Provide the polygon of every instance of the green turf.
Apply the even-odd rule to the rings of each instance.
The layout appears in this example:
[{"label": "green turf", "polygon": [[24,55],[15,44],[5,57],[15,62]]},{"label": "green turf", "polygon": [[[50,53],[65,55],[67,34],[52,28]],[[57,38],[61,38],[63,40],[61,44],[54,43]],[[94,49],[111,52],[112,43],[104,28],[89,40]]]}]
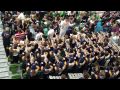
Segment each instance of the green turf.
[{"label": "green turf", "polygon": [[21,75],[19,74],[14,74],[12,77],[12,79],[21,79]]},{"label": "green turf", "polygon": [[19,66],[19,64],[11,64],[10,67],[10,71],[13,73],[11,74],[16,74],[18,70]]}]

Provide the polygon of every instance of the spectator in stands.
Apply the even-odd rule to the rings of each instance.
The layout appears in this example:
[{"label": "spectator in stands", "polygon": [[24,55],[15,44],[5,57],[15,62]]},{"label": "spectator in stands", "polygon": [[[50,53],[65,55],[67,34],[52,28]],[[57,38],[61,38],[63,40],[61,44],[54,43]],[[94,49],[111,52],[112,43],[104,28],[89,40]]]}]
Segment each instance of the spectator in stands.
[{"label": "spectator in stands", "polygon": [[2,34],[3,39],[3,43],[5,50],[7,58],[9,55],[9,53],[10,41],[11,36],[9,28],[10,27],[6,27]]},{"label": "spectator in stands", "polygon": [[[32,79],[37,78],[48,78],[50,74],[51,75],[62,75],[62,79],[67,79],[67,78],[66,74],[70,72],[73,73],[77,72],[79,73],[83,73],[85,79],[104,79],[119,78],[120,73],[119,70],[119,64],[118,60],[119,52],[118,48],[115,46],[110,44],[109,41],[112,35],[114,41],[119,43],[118,35],[114,33],[113,36],[111,33],[111,27],[113,32],[116,27],[117,27],[118,30],[119,26],[116,22],[116,26],[112,26],[114,23],[112,16],[111,17],[109,21],[109,16],[111,15],[109,12],[101,13],[104,15],[95,14],[91,14],[91,17],[89,12],[84,12],[70,11],[66,12],[62,11],[50,11],[44,12],[34,11],[29,14],[15,12],[19,14],[17,15],[16,13],[16,17],[13,21],[12,25],[14,30],[9,32],[12,32],[12,35],[6,31],[4,31],[2,35],[3,37],[4,45],[5,47],[9,47],[9,50],[12,56],[12,63],[22,63],[22,69],[23,73],[27,73],[28,77]],[[3,22],[9,22],[5,20],[4,20]],[[10,40],[12,45],[10,47]],[[13,17],[13,15],[10,16]],[[9,54],[6,55],[9,56]],[[6,18],[8,17],[3,17]],[[6,28],[5,24],[4,25]]]},{"label": "spectator in stands", "polygon": [[120,45],[120,36],[119,34],[118,45],[119,47]]}]

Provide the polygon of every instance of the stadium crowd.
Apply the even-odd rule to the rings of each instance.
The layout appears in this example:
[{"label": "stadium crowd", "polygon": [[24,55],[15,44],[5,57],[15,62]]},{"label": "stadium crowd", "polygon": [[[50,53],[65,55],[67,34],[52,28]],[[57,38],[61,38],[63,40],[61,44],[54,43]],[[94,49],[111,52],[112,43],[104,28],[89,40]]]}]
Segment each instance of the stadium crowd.
[{"label": "stadium crowd", "polygon": [[4,30],[2,34],[3,38],[3,43],[5,48],[6,56],[12,59],[11,63],[22,63],[21,67],[22,69],[22,74],[27,73],[25,78],[32,79],[36,78],[43,79],[48,79],[49,75],[62,75],[62,79],[68,79],[68,73],[83,73],[83,79],[118,79],[120,76],[120,48],[119,50],[120,42],[120,11],[4,11],[1,17],[3,25]]}]

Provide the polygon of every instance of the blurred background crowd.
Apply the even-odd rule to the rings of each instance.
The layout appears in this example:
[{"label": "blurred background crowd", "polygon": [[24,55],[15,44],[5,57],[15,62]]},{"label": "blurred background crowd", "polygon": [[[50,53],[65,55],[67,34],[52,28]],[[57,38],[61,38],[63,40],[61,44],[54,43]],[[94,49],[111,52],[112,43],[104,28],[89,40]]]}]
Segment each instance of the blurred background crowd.
[{"label": "blurred background crowd", "polygon": [[25,75],[24,78],[29,79],[48,79],[50,75],[58,76],[62,76],[62,79],[68,79],[68,73],[83,73],[83,79],[118,79],[120,76],[120,11],[3,11],[1,13],[1,18],[4,30],[2,34],[4,47],[5,49],[6,55],[12,64],[16,63],[21,65],[22,74]]}]

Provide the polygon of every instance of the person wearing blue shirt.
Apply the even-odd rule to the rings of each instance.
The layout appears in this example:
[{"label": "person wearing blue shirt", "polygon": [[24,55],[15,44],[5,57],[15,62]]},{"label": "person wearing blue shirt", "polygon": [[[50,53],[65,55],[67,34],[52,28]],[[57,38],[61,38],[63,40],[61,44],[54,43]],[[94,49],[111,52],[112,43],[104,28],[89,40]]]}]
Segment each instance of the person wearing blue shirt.
[{"label": "person wearing blue shirt", "polygon": [[98,32],[103,31],[102,21],[98,21],[95,29],[95,32]]}]

